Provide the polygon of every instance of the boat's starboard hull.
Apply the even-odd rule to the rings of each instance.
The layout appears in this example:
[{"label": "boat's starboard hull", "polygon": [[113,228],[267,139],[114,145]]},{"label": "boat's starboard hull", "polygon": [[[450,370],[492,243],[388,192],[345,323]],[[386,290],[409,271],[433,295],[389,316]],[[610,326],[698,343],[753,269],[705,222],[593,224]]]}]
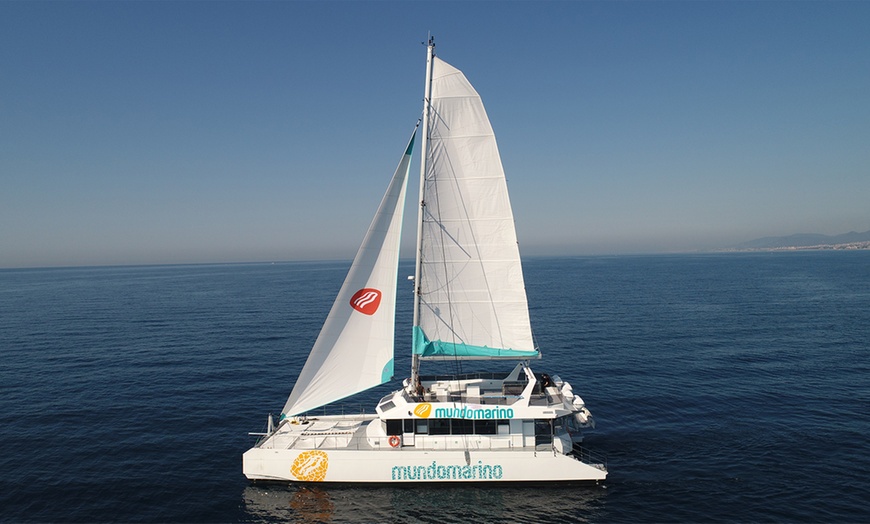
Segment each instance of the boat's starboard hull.
[{"label": "boat's starboard hull", "polygon": [[243,470],[247,479],[298,482],[370,483],[469,482],[536,482],[603,481],[607,474],[604,466],[584,463],[571,456],[545,451],[460,451],[410,450],[406,448],[383,450],[308,450],[252,448],[243,455]]}]

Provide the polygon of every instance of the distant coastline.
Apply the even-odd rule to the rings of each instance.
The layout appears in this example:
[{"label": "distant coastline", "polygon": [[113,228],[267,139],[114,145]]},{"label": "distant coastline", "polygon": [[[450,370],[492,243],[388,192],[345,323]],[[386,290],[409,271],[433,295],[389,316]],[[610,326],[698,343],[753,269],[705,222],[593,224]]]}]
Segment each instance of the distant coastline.
[{"label": "distant coastline", "polygon": [[802,251],[825,250],[870,250],[870,241],[865,242],[859,242],[836,244],[823,244],[808,246],[791,246],[769,247],[747,248],[731,248],[723,249],[724,252],[761,252],[784,251]]},{"label": "distant coastline", "polygon": [[799,234],[781,237],[766,237],[742,243],[732,247],[720,250],[730,252],[779,251],[807,251],[830,250],[870,250],[870,230],[860,233],[852,231],[844,234],[832,236],[813,234]]}]

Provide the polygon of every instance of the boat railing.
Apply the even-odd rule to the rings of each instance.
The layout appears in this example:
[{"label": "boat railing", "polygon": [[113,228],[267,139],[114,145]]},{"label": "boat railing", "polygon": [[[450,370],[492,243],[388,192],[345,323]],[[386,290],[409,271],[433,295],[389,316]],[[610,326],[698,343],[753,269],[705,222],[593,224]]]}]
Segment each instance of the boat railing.
[{"label": "boat railing", "polygon": [[453,374],[447,374],[425,375],[419,377],[422,382],[436,382],[440,381],[457,382],[475,380],[504,380],[510,373],[498,372],[473,372],[475,373]]},{"label": "boat railing", "polygon": [[599,466],[606,471],[607,465],[607,456],[600,453],[595,453],[577,444],[575,444],[571,453],[576,459],[587,464],[598,467]]},{"label": "boat railing", "polygon": [[448,402],[487,405],[511,405],[522,399],[523,395],[507,395],[494,393],[482,392],[476,396],[470,396],[464,392],[452,392],[445,394],[439,394],[427,392],[418,399],[412,399],[412,401],[417,401],[422,400],[428,402]]},{"label": "boat railing", "polygon": [[[522,443],[512,438],[494,439],[456,438],[462,435],[451,435],[449,440],[417,435],[412,443],[405,440],[402,435],[387,436],[369,439],[358,430],[343,430],[337,429],[298,434],[291,441],[282,445],[276,442],[278,447],[288,447],[293,449],[314,450],[377,450],[398,452],[415,450],[434,451],[475,450],[508,452],[531,451],[558,454],[552,442],[537,442],[531,445]],[[586,463],[590,460],[580,460]]]},{"label": "boat railing", "polygon": [[374,412],[368,404],[358,403],[360,404],[345,404],[327,405],[312,411],[307,412],[306,415],[309,418],[314,418],[320,416],[355,416],[374,415]]}]

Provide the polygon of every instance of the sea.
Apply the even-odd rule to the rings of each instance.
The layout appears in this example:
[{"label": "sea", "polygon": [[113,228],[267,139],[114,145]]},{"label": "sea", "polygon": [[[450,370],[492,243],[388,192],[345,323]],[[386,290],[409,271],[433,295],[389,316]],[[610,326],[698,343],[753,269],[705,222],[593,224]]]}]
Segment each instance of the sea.
[{"label": "sea", "polygon": [[[597,419],[597,428],[586,433],[585,447],[607,457],[608,477],[602,484],[353,486],[250,484],[241,473],[241,455],[264,429],[268,413],[279,413],[349,267],[349,262],[18,269],[0,271],[0,522],[495,522],[499,523],[652,522],[869,522],[870,513],[870,251],[795,252],[529,258],[523,262],[532,324],[544,358],[533,366],[570,382]],[[373,409],[376,399],[399,386],[409,367],[411,286],[401,275],[395,381],[347,400]]]}]

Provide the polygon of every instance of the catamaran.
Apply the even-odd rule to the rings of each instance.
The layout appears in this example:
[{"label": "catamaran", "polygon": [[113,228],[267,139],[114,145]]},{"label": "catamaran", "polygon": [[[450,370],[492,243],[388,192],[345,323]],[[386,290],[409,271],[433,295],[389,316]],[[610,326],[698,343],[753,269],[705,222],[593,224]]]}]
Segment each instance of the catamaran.
[{"label": "catamaran", "polygon": [[[394,346],[399,250],[404,204],[416,129],[410,139],[356,257],[277,422],[271,416],[256,445],[243,454],[243,473],[251,480],[303,482],[389,483],[602,481],[607,473],[605,462],[581,447],[583,429],[595,426],[591,413],[569,383],[556,376],[532,371],[530,361],[542,358],[533,338],[513,216],[495,137],[480,97],[461,71],[436,56],[433,38],[428,43],[421,145],[421,160],[415,273],[413,277],[414,299],[410,375],[398,390],[380,399],[374,413],[313,415],[313,411],[394,379]],[[516,361],[512,371],[420,375],[422,361],[460,362],[465,360]]]}]

